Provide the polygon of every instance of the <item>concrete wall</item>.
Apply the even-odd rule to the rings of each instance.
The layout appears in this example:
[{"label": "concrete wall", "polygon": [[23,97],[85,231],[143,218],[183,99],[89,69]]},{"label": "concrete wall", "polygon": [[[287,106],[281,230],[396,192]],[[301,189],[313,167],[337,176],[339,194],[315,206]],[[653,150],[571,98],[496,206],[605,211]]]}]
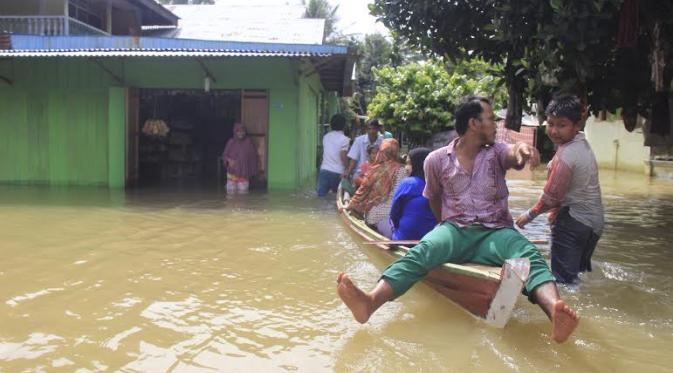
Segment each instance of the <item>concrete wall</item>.
[{"label": "concrete wall", "polygon": [[588,140],[596,156],[597,161],[600,168],[645,173],[644,161],[649,159],[650,151],[649,147],[643,145],[644,139],[642,129],[638,128],[630,133],[626,131],[621,121],[599,121],[594,116],[588,119],[585,131]]}]

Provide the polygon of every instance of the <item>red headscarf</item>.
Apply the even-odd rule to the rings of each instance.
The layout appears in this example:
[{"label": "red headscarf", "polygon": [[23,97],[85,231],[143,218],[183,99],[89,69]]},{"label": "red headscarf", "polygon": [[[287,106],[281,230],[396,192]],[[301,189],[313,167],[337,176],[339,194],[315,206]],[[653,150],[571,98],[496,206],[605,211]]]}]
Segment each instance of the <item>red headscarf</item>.
[{"label": "red headscarf", "polygon": [[245,177],[250,177],[256,175],[258,172],[258,161],[257,150],[250,138],[246,135],[244,138],[240,139],[236,136],[236,131],[241,129],[245,130],[244,124],[239,123],[234,123],[234,136],[227,142],[222,156],[225,161],[230,160],[234,160],[233,165],[228,165],[227,169],[227,173],[238,176]]},{"label": "red headscarf", "polygon": [[393,187],[395,174],[402,166],[399,162],[399,145],[396,139],[384,139],[380,146],[379,151],[373,164],[365,175],[362,183],[351,200],[349,204],[348,208],[356,211],[362,214],[369,212],[372,208],[388,199],[393,191]]}]

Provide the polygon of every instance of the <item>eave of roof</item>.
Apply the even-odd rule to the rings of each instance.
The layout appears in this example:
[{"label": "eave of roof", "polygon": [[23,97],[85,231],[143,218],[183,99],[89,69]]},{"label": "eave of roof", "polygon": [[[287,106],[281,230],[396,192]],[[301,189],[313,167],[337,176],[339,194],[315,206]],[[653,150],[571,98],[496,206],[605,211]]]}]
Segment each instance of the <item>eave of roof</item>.
[{"label": "eave of roof", "polygon": [[326,55],[348,55],[348,48],[344,46],[328,45],[240,42],[144,37],[114,36],[44,36],[12,34],[10,43],[12,49],[0,50],[0,55],[8,57],[26,55],[38,55],[45,56],[69,53],[73,56],[88,57],[88,53],[105,54],[111,54],[123,52],[138,55],[145,53],[149,55],[161,52],[206,53],[237,53],[279,55],[313,56]]},{"label": "eave of roof", "polygon": [[345,46],[304,44],[234,42],[144,37],[109,36],[43,36],[10,34],[8,46],[13,49],[0,49],[0,58],[41,58],[56,57],[79,58],[111,58],[128,57],[197,58],[262,57],[307,58],[315,68],[304,73],[308,76],[317,72],[325,88],[343,95],[350,95],[352,90],[351,76],[356,56]]},{"label": "eave of roof", "polygon": [[98,58],[131,57],[325,57],[331,54],[322,54],[295,52],[265,52],[243,51],[205,51],[158,50],[101,50],[89,51],[85,50],[79,51],[73,50],[65,51],[53,50],[51,51],[11,51],[13,52],[0,51],[0,57],[28,58],[33,57],[82,57],[89,58],[93,57]]}]

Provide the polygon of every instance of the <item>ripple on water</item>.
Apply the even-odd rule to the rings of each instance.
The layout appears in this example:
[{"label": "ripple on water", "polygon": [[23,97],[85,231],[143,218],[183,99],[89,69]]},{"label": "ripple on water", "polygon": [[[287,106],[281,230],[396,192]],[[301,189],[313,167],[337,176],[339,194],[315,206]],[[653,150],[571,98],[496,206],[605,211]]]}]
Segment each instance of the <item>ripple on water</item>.
[{"label": "ripple on water", "polygon": [[64,338],[56,335],[40,333],[31,333],[25,341],[19,342],[0,342],[0,360],[5,361],[10,361],[20,359],[25,359],[27,360],[36,359],[44,355],[56,351],[60,344],[59,342],[63,342]]},{"label": "ripple on water", "polygon": [[64,291],[66,288],[48,288],[37,291],[16,296],[11,298],[5,302],[8,306],[14,307],[18,306],[22,302],[31,300],[47,295],[58,292]]},{"label": "ripple on water", "polygon": [[624,282],[638,283],[642,283],[644,280],[645,274],[641,272],[629,270],[625,265],[621,265],[617,263],[601,262],[599,264],[605,278],[612,280]]}]

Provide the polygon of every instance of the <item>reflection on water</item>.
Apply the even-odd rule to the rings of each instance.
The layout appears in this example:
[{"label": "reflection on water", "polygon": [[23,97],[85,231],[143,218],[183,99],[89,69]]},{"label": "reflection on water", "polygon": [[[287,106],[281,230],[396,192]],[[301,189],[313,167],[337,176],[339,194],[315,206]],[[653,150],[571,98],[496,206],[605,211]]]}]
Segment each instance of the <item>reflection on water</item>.
[{"label": "reflection on water", "polygon": [[[383,307],[365,327],[355,323],[335,295],[335,274],[345,270],[366,288],[374,284],[387,259],[353,239],[339,222],[332,201],[315,199],[311,192],[256,194],[228,198],[219,191],[142,190],[126,193],[87,188],[53,189],[30,187],[0,187],[0,284],[0,371],[249,371],[255,369],[278,371],[449,371],[667,371],[673,362],[669,352],[673,339],[673,295],[671,251],[673,212],[673,183],[647,181],[638,175],[601,173],[607,225],[595,255],[594,270],[579,287],[562,289],[564,297],[580,311],[583,320],[576,335],[565,345],[550,344],[547,320],[539,310],[521,297],[513,319],[504,330],[489,328],[422,284],[400,299]],[[542,175],[510,181],[512,213],[518,214],[534,202],[543,184]],[[529,237],[546,237],[549,230],[541,217],[526,230]]]}]

